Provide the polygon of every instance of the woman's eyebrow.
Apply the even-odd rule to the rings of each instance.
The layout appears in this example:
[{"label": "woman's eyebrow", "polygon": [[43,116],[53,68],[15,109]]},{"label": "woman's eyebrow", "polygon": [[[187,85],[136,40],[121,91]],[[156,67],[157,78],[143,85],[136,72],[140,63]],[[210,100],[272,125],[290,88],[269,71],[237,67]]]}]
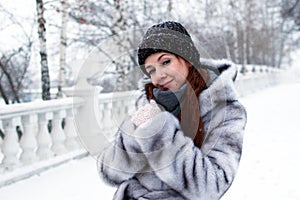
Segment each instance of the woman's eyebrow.
[{"label": "woman's eyebrow", "polygon": [[[159,62],[162,57],[167,55],[167,53],[165,53],[161,55],[157,58],[157,62]],[[154,66],[150,65],[152,64],[145,66],[145,69],[147,69]]]},{"label": "woman's eyebrow", "polygon": [[162,55],[158,57],[157,61],[158,61],[164,56],[168,54],[165,54],[167,53],[163,54]]}]

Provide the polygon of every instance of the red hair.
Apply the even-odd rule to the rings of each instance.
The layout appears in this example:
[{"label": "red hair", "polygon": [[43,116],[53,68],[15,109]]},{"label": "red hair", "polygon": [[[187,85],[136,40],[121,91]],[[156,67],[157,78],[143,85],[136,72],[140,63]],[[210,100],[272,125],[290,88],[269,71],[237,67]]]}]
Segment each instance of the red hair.
[{"label": "red hair", "polygon": [[[202,91],[207,88],[206,84],[209,78],[207,71],[201,69],[197,69],[193,66],[189,68],[189,72],[187,78],[188,86],[187,84],[186,95],[180,107],[180,111],[177,117],[179,119],[182,129],[187,136],[192,137],[195,145],[200,148],[204,139],[205,134],[204,133],[204,126],[203,121],[201,117],[201,112],[199,102],[199,96]],[[145,85],[146,96],[148,100],[151,99],[155,99],[153,92],[153,88],[155,87],[151,82]]]}]

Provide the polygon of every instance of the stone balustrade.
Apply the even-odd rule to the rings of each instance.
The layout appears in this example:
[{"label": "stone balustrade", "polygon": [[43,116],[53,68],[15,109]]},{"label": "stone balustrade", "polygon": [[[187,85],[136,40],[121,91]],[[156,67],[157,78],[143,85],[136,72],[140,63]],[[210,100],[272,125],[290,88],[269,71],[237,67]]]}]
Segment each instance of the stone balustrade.
[{"label": "stone balustrade", "polygon": [[[69,97],[63,99],[8,105],[0,107],[0,129],[2,133],[0,140],[0,186],[11,183],[17,180],[31,175],[49,167],[50,164],[56,165],[74,157],[88,155],[87,150],[80,143],[73,114],[85,106],[83,99]],[[99,94],[96,104],[98,105],[98,119],[102,124],[100,132],[111,138],[122,120],[130,112],[129,108],[134,102],[137,92],[128,91],[126,92],[104,94]],[[252,66],[247,66],[245,73],[239,73],[235,84],[240,95],[246,95],[261,89],[278,83],[280,70],[263,67],[257,67],[254,71]],[[242,68],[238,66],[240,72]],[[53,159],[53,163],[48,161]]]},{"label": "stone balustrade", "polygon": [[[17,175],[24,173],[30,174],[32,170],[29,167],[35,164],[34,170],[41,170],[46,167],[44,162],[40,169],[36,164],[46,160],[64,155],[66,160],[66,155],[71,152],[71,157],[77,156],[85,153],[81,149],[76,132],[74,123],[73,112],[81,106],[80,102],[74,103],[72,98],[66,98],[66,99],[15,104],[0,107],[0,128],[4,134],[0,139],[0,186],[12,180],[15,176],[16,169],[20,169],[27,166],[27,171],[21,172]],[[75,155],[74,151],[79,150]],[[2,175],[5,174],[6,178]],[[56,162],[61,162],[61,160]]]},{"label": "stone balustrade", "polygon": [[238,65],[238,69],[240,73],[239,73],[235,82],[235,86],[237,90],[239,95],[242,96],[248,95],[267,87],[273,86],[279,84],[282,80],[282,76],[286,73],[283,69],[273,68],[265,66],[254,66],[248,65],[246,66],[246,70],[242,73],[241,74],[242,68],[242,66]]}]

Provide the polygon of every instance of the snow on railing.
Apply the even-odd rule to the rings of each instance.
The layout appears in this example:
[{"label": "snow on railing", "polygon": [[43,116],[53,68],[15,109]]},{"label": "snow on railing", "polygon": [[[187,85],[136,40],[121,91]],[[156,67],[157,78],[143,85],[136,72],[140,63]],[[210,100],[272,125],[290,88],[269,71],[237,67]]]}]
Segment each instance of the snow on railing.
[{"label": "snow on railing", "polygon": [[[74,112],[80,109],[84,106],[84,100],[78,97],[70,97],[62,99],[9,105],[0,107],[0,129],[2,133],[0,137],[0,186],[10,183],[27,176],[34,174],[43,169],[40,168],[49,168],[49,160],[55,160],[54,165],[68,159],[71,159],[79,155],[88,155],[87,150],[80,144],[75,125]],[[132,91],[123,92],[106,94],[99,94],[97,102],[99,113],[99,119],[102,125],[99,131],[111,137],[115,133],[118,123],[112,123],[112,115],[117,116],[119,123],[128,113],[130,108],[134,102],[137,93]],[[247,66],[243,73],[238,74],[236,82],[236,86],[238,93],[242,96],[252,93],[261,89],[278,83],[278,77],[281,70],[262,66]],[[13,172],[23,168],[27,168],[27,170],[16,173]],[[239,72],[242,70],[242,66],[238,66]]]}]

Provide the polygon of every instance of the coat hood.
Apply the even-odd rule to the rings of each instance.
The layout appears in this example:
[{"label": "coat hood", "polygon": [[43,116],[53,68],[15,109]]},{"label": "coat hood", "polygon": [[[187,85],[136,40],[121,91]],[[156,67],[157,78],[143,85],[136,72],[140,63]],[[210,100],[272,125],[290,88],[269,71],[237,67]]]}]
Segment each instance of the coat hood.
[{"label": "coat hood", "polygon": [[208,88],[201,93],[200,96],[201,115],[205,115],[205,114],[221,104],[226,104],[227,102],[236,101],[238,98],[237,92],[234,86],[234,82],[237,76],[237,68],[235,64],[230,61],[226,60],[204,60],[204,58],[202,62],[203,68],[207,69],[210,77],[210,81],[208,84]]}]

